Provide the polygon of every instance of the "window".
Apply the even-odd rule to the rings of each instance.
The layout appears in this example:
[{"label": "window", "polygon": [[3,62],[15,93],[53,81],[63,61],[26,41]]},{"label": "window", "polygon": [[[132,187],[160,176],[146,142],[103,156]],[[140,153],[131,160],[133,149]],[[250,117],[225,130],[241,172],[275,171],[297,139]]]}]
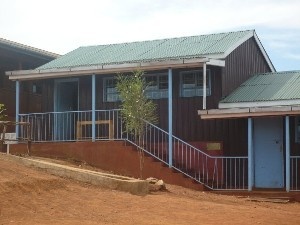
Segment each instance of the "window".
[{"label": "window", "polygon": [[300,143],[300,117],[295,117],[295,141],[296,143]]},{"label": "window", "polygon": [[33,83],[32,86],[32,93],[38,94],[42,94],[42,89],[41,85],[37,84],[38,83]]},{"label": "window", "polygon": [[[155,74],[151,75],[146,75],[145,78],[148,85],[145,91],[147,98],[152,99],[156,99],[167,98],[168,96],[168,78],[166,74]],[[112,78],[105,78],[104,81],[104,101],[107,102],[113,102],[120,101],[121,99],[118,92],[116,88],[117,80],[118,79]]]},{"label": "window", "polygon": [[145,91],[147,98],[152,99],[156,99],[167,98],[168,96],[168,78],[166,74],[157,74],[153,75],[146,75],[145,77],[146,81],[148,84],[148,86]]},{"label": "window", "polygon": [[[188,71],[182,72],[180,73],[181,77],[181,96],[184,97],[203,96],[203,70],[198,70],[196,71]],[[211,87],[210,70],[207,70],[206,75],[206,83],[207,87],[206,90],[207,96],[211,95]]]},{"label": "window", "polygon": [[104,101],[107,102],[114,102],[119,101],[121,100],[117,90],[116,88],[117,80],[114,78],[105,78],[104,81]]}]

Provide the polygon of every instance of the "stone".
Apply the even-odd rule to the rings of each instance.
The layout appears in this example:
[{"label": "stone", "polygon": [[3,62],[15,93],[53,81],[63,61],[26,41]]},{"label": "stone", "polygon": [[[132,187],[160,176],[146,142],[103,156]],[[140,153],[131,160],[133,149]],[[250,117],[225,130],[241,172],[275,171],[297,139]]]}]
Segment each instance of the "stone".
[{"label": "stone", "polygon": [[156,184],[158,181],[158,179],[151,177],[147,178],[146,181],[148,181],[149,184]]},{"label": "stone", "polygon": [[147,178],[146,180],[149,184],[149,191],[155,192],[156,191],[161,191],[166,190],[166,186],[163,180],[158,180],[157,178],[149,177],[151,178]]}]

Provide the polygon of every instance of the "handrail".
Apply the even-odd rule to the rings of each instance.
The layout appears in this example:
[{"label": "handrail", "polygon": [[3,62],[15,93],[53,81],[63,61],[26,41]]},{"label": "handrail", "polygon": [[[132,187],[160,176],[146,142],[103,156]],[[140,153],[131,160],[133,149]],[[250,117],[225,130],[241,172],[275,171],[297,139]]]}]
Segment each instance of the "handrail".
[{"label": "handrail", "polygon": [[[248,156],[239,156],[235,157],[225,156],[212,156],[173,135],[172,134],[173,150],[173,158],[174,162],[172,168],[182,173],[198,182],[203,184],[210,189],[218,189],[223,190],[227,189],[243,190],[247,189],[247,177],[246,173]],[[145,146],[138,145],[140,144],[128,136],[127,141],[164,163],[170,166],[168,162],[168,132],[144,120],[146,126],[145,134],[140,142]]]},{"label": "handrail", "polygon": [[299,156],[294,155],[290,156],[290,167],[291,165],[290,172],[291,170],[290,177],[291,185],[290,190],[293,191],[300,191],[300,156]]}]

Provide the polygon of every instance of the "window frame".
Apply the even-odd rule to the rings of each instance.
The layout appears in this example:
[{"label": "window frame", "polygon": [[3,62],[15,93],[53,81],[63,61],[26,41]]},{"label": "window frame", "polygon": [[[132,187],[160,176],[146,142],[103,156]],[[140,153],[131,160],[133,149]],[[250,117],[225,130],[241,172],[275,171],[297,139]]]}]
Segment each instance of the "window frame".
[{"label": "window frame", "polygon": [[[146,87],[145,93],[148,99],[161,99],[168,98],[168,76],[167,73],[155,73],[151,74],[145,74],[145,78],[147,82],[147,77],[155,77],[156,81],[156,85],[154,89],[153,86],[149,85],[149,86],[153,87],[148,89]],[[167,84],[167,87],[165,88],[160,88],[160,83],[161,85],[160,78],[162,77],[166,77],[166,81],[165,82],[163,82]]]},{"label": "window frame", "polygon": [[[156,81],[156,86],[151,86],[151,88],[145,90],[146,97],[149,99],[153,99],[153,100],[157,99],[161,99],[168,98],[168,78],[167,73],[154,73],[152,74],[145,74],[144,76],[146,80],[148,76],[149,77],[155,77]],[[107,83],[108,81],[117,80],[116,77],[112,77],[104,77],[103,80],[103,102],[117,102],[121,101],[120,97],[118,93],[114,87],[115,91],[110,93],[107,92]],[[160,79],[160,77],[164,77],[165,76],[166,78],[167,88],[159,88],[160,84],[161,84]],[[108,101],[108,95],[114,95],[118,97],[111,97],[110,101],[109,99]]]},{"label": "window frame", "polygon": [[[199,69],[197,70],[193,70],[181,71],[180,74],[180,97],[188,98],[189,97],[203,97],[203,69]],[[184,88],[184,82],[183,84],[184,76],[187,74],[193,73],[197,73],[198,71],[200,75],[202,72],[202,86],[197,86],[197,76],[194,77],[194,87],[189,87]],[[206,89],[206,96],[211,96],[211,73],[210,69],[207,69],[206,72],[207,85]],[[184,94],[185,90],[189,90],[194,93],[188,94]]]},{"label": "window frame", "polygon": [[[104,77],[103,80],[103,102],[117,102],[121,101],[120,96],[118,93],[118,90],[117,92],[116,87],[114,87],[115,91],[110,93],[107,92],[107,81],[112,81],[116,82],[117,81],[116,77]],[[111,98],[113,99],[109,100],[108,99],[108,95],[110,95],[108,94],[116,96]]]}]

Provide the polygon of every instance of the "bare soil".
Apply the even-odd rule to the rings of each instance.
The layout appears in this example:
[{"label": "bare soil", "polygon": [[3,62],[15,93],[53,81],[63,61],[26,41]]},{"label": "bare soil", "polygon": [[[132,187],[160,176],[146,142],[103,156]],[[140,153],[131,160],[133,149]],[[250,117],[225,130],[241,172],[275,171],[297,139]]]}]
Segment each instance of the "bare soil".
[{"label": "bare soil", "polygon": [[300,203],[294,203],[282,204],[266,202],[250,202],[248,198],[215,194],[204,192],[195,191],[172,185],[167,185],[168,192],[157,192],[141,197],[122,192],[105,189],[99,187],[54,176],[37,169],[24,166],[8,160],[0,154],[0,224],[116,224],[207,224],[300,224]]}]

